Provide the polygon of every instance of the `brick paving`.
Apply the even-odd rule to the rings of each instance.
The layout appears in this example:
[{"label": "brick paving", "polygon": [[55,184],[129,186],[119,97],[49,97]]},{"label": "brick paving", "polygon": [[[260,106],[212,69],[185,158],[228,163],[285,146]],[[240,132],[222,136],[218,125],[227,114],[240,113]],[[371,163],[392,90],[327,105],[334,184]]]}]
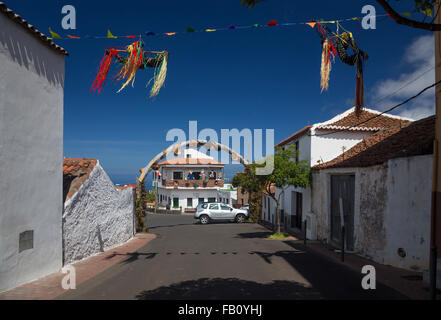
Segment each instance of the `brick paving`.
[{"label": "brick paving", "polygon": [[[75,268],[76,274],[76,284],[77,288],[82,283],[88,280],[121,261],[130,257],[130,253],[134,252],[145,245],[156,237],[154,234],[140,233],[126,243],[118,247],[114,248],[102,253],[85,259],[76,263],[72,264]],[[59,271],[57,272],[2,293],[0,293],[0,300],[50,300],[55,298],[66,292],[61,286],[61,281],[66,275]]]}]

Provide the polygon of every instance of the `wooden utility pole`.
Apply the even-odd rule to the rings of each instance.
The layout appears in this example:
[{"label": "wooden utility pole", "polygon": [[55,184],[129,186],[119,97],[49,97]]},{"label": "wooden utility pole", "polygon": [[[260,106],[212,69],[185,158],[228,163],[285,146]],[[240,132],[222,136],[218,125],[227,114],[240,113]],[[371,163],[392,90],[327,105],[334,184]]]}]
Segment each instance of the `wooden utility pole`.
[{"label": "wooden utility pole", "polygon": [[[441,127],[441,84],[436,86],[436,115],[435,134],[433,160],[432,202],[431,203],[431,234],[430,257],[430,295],[432,300],[436,299],[437,262],[440,255],[441,241],[441,161],[440,157]],[[436,82],[441,81],[441,31],[435,31],[435,72]],[[441,14],[436,14],[435,24],[441,24]],[[434,12],[437,13],[441,4],[441,1],[437,1],[435,5]]]}]

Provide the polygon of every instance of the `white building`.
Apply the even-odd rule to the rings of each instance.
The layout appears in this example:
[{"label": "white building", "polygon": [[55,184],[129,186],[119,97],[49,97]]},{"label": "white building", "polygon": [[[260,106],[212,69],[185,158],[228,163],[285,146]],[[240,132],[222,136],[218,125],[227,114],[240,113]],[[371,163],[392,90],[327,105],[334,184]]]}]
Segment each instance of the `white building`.
[{"label": "white building", "polygon": [[416,271],[427,269],[429,265],[431,197],[433,152],[433,141],[435,134],[435,116],[412,122],[408,127],[377,132],[336,158],[313,168],[312,195],[312,211],[317,220],[316,227],[317,238],[337,247],[341,247],[341,216],[343,216],[346,233],[345,242],[347,249],[380,263]]},{"label": "white building", "polygon": [[235,188],[230,184],[224,184],[224,187],[218,190],[218,196],[217,194],[218,201],[233,206],[237,206],[237,188]]},{"label": "white building", "polygon": [[62,266],[62,219],[61,214],[63,209],[62,194],[63,132],[63,105],[66,51],[55,44],[35,28],[0,2],[0,233],[0,291],[7,290],[59,270]]},{"label": "white building", "polygon": [[[153,185],[158,184],[158,202],[160,206],[170,205],[171,208],[192,209],[196,208],[199,203],[204,202],[216,202],[218,198],[218,190],[223,188],[224,184],[223,177],[224,164],[216,161],[211,157],[194,149],[184,149],[184,158],[176,158],[163,161],[157,164],[157,170],[160,174],[160,177],[153,170]],[[189,179],[190,171],[195,178]],[[213,173],[211,180],[210,173]],[[205,173],[205,180],[202,179]]]},{"label": "white building", "polygon": [[[337,156],[348,150],[365,138],[385,128],[404,126],[409,123],[410,119],[389,115],[380,115],[377,111],[365,108],[358,118],[355,114],[355,109],[352,108],[325,122],[319,123],[305,127],[278,143],[277,146],[284,148],[293,144],[299,152],[299,158],[296,160],[306,160],[309,165],[312,166],[332,160]],[[276,195],[283,193],[281,197],[281,224],[285,229],[295,231],[302,230],[306,216],[312,212],[311,197],[311,188],[296,188],[292,186],[288,186],[282,189],[276,188]],[[269,196],[264,194],[262,201],[262,220],[275,224],[275,203]],[[358,124],[369,119],[374,116],[378,116],[376,118],[359,125]]]},{"label": "white building", "polygon": [[132,186],[116,188],[97,159],[64,159],[63,174],[63,197],[64,201],[63,224],[63,264],[69,264],[81,260],[95,254],[105,251],[122,244],[132,238],[135,232],[134,221],[134,209],[133,190]]}]

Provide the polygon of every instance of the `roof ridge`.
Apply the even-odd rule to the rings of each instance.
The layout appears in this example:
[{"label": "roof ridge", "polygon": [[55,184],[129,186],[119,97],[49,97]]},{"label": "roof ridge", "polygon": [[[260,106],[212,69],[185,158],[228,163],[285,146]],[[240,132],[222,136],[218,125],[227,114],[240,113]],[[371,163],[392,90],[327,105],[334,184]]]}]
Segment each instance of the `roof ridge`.
[{"label": "roof ridge", "polygon": [[35,37],[39,39],[47,45],[52,49],[64,55],[69,56],[69,53],[62,47],[54,43],[51,39],[41,32],[19,15],[12,10],[13,9],[8,8],[4,2],[0,2],[0,12],[4,13],[7,17],[23,27]]},{"label": "roof ridge", "polygon": [[[367,137],[348,150],[334,158],[324,163],[313,166],[312,169],[318,170],[323,169],[345,167],[358,167],[369,166],[385,162],[388,160],[396,158],[401,154],[404,156],[409,156],[422,154],[426,154],[428,150],[426,143],[430,138],[430,130],[434,129],[435,124],[431,125],[436,116],[430,116],[425,118],[405,124],[404,127],[393,127],[379,131]],[[412,142],[405,142],[406,135],[412,134]],[[372,157],[372,152],[384,158],[379,160]],[[405,148],[401,150],[396,150],[397,142]],[[418,145],[417,149],[408,147],[418,141]],[[389,148],[387,143],[390,144]]]}]

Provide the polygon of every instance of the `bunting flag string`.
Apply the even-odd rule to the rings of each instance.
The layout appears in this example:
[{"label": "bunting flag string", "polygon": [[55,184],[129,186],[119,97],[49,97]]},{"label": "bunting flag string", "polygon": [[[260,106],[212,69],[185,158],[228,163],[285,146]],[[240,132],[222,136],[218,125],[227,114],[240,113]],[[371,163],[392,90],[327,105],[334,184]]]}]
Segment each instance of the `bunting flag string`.
[{"label": "bunting flag string", "polygon": [[[100,39],[107,39],[130,38],[137,38],[142,35],[147,36],[172,36],[180,34],[204,32],[204,33],[211,32],[256,28],[293,26],[300,25],[307,25],[314,29],[316,22],[311,22],[312,20],[304,22],[280,23],[280,24],[275,20],[271,20],[265,24],[258,24],[239,26],[231,25],[227,27],[216,28],[210,27],[197,30],[189,25],[183,32],[168,32],[156,33],[149,30],[141,34],[133,35],[113,35],[109,28],[107,35],[95,36],[86,35],[82,37],[78,36],[70,36],[72,35],[61,36],[49,29],[52,39]],[[343,22],[358,21],[362,18],[359,17],[354,17],[350,18],[333,20],[324,20],[320,23],[327,24],[334,24]],[[412,15],[408,12],[403,12],[402,15],[408,16]],[[388,16],[388,14],[381,15],[377,15],[376,18],[381,17]]]}]

